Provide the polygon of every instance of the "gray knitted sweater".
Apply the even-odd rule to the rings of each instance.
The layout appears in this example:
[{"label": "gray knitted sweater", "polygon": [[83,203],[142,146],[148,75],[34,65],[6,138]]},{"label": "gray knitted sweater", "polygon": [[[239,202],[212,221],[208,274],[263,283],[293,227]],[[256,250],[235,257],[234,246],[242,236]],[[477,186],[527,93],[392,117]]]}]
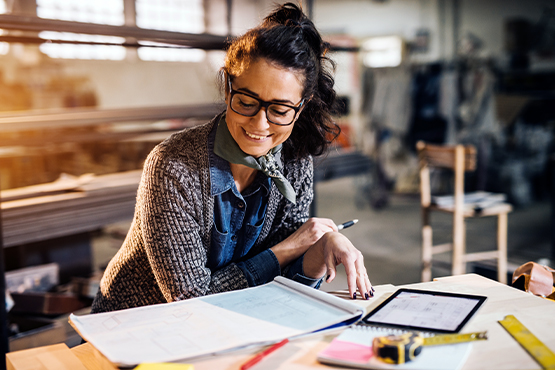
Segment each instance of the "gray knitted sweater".
[{"label": "gray knitted sweater", "polygon": [[[145,162],[141,181],[138,190],[134,219],[123,245],[108,265],[100,284],[100,289],[93,303],[91,312],[95,313],[181,300],[231,290],[246,288],[248,284],[242,270],[233,263],[213,272],[206,265],[210,251],[213,222],[214,200],[211,194],[211,183],[209,167],[208,135],[221,116],[218,116],[207,124],[184,130],[173,135],[153,149]],[[284,150],[282,160],[284,164],[283,173],[296,190],[297,204],[289,203],[272,183],[269,201],[263,227],[259,237],[249,254],[256,254],[273,246],[292,234],[308,217],[310,204],[313,198],[313,166],[311,157],[293,161]]]}]

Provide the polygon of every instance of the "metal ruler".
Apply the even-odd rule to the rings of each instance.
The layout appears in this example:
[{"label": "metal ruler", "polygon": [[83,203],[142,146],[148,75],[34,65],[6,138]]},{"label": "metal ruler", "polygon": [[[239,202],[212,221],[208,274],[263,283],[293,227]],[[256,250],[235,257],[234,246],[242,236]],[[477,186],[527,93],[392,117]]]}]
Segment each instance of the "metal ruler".
[{"label": "metal ruler", "polygon": [[498,321],[520,345],[540,364],[543,369],[550,370],[555,370],[555,353],[552,351],[522,324],[514,315],[507,315],[505,319]]}]

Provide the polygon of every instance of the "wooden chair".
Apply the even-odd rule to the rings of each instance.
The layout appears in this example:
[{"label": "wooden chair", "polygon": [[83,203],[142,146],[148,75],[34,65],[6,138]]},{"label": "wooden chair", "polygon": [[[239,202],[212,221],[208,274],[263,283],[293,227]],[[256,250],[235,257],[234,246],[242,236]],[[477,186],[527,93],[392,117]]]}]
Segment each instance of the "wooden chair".
[{"label": "wooden chair", "polygon": [[[418,142],[417,147],[420,163],[420,177],[422,220],[422,281],[431,281],[432,256],[436,254],[452,251],[452,259],[451,266],[453,275],[466,273],[466,262],[497,259],[498,275],[498,282],[507,283],[507,232],[508,214],[513,209],[510,204],[502,202],[497,203],[478,209],[464,206],[464,181],[465,171],[474,171],[476,167],[476,149],[472,146],[440,146]],[[466,253],[465,236],[465,218],[472,217],[484,217],[487,216],[497,216],[497,250],[472,253]],[[430,168],[442,168],[454,170],[454,201],[452,205],[437,205],[432,202],[430,179]],[[432,228],[430,222],[430,215],[432,211],[440,211],[453,213],[453,242],[434,246],[432,242]]]}]

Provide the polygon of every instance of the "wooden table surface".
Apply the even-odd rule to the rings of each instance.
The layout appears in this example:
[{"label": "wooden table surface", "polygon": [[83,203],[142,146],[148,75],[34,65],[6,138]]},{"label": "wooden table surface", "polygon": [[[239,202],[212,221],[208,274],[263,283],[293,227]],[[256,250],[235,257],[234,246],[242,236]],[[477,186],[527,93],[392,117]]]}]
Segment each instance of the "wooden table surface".
[{"label": "wooden table surface", "polygon": [[[489,298],[472,320],[463,328],[462,332],[488,331],[488,340],[473,344],[471,354],[462,369],[485,370],[498,369],[540,369],[540,367],[530,356],[506,331],[498,322],[510,314],[514,315],[533,333],[550,348],[555,352],[555,302],[528,294],[497,282],[474,274],[439,278],[432,282],[411,284],[397,287],[390,285],[376,286],[376,297],[368,301],[357,300],[358,304],[368,309],[375,307],[399,287],[406,287],[464,293],[485,295]],[[299,339],[293,340],[256,365],[252,370],[275,369],[290,370],[331,369],[335,367],[318,363],[315,356],[339,333],[340,329],[334,332],[323,334],[315,334]],[[236,370],[256,353],[260,352],[262,348],[250,348],[193,360],[185,361],[194,365],[195,370]],[[76,356],[88,370],[114,370],[118,368],[113,365],[91,345],[87,343],[70,349],[58,358]],[[47,347],[14,352],[7,355],[8,369],[50,369],[50,367],[28,367],[18,366],[17,360],[24,357],[29,362],[34,353]],[[66,369],[58,363],[52,369]],[[343,292],[334,292],[334,294],[347,297]]]}]

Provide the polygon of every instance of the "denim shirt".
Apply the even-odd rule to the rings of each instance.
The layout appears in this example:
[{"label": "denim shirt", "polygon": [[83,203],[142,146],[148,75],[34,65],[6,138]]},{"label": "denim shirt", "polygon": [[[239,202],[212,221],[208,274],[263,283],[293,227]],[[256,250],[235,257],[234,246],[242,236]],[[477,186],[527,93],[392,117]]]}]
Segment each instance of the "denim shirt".
[{"label": "denim shirt", "polygon": [[[215,128],[209,136],[209,156],[211,187],[211,194],[214,198],[214,226],[211,232],[211,243],[207,266],[211,271],[215,271],[234,262],[243,272],[250,286],[256,286],[269,282],[282,273],[278,260],[274,253],[269,249],[252,256],[248,254],[260,234],[265,217],[271,185],[271,179],[259,171],[252,184],[241,193],[238,191],[228,162],[215,154],[213,150],[215,134]],[[284,276],[309,286],[319,288],[322,279],[314,279],[304,276],[302,267],[304,255],[294,261],[284,269]]]}]

